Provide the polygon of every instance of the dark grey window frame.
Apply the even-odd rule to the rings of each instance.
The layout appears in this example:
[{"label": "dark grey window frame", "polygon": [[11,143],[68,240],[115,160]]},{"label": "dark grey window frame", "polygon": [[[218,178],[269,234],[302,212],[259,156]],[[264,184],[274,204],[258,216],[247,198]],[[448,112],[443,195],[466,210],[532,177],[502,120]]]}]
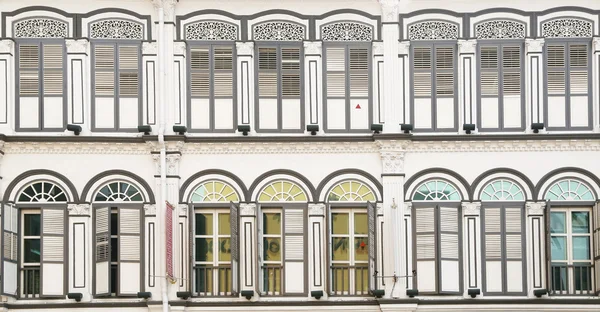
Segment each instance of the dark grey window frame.
[{"label": "dark grey window frame", "polygon": [[[552,131],[578,131],[593,130],[593,99],[593,83],[594,79],[592,63],[592,57],[593,53],[592,48],[592,38],[564,38],[558,39],[550,38],[546,38],[543,51],[544,69],[543,81],[544,85],[543,92],[544,118],[547,130]],[[588,66],[587,70],[588,76],[588,90],[587,94],[588,100],[588,127],[571,127],[570,96],[571,98],[570,83],[570,63],[569,46],[573,44],[586,44],[588,48],[587,50],[588,54]],[[548,100],[549,96],[548,91],[548,70],[547,61],[548,59],[547,50],[549,44],[561,44],[565,46],[565,65],[564,69],[565,75],[565,127],[548,127]]]},{"label": "dark grey window frame", "polygon": [[[459,80],[458,69],[458,62],[459,58],[457,41],[453,40],[425,40],[421,41],[412,41],[410,47],[409,63],[410,87],[410,119],[413,125],[415,124],[415,98],[419,98],[414,95],[414,47],[431,47],[431,129],[419,129],[415,128],[412,132],[454,132],[458,131],[459,114],[458,93],[458,84]],[[436,76],[436,55],[435,51],[437,46],[445,46],[452,47],[454,55],[453,64],[454,90],[454,94],[452,97],[454,100],[454,128],[438,128],[436,119],[437,111]],[[441,97],[445,99],[450,97]]]},{"label": "dark grey window frame", "polygon": [[[479,132],[520,132],[525,130],[526,116],[526,104],[525,73],[525,51],[524,40],[478,40],[476,52],[477,62],[477,69],[476,73],[477,85],[477,121]],[[521,67],[520,71],[521,85],[520,83],[521,91],[521,127],[515,128],[504,128],[504,117],[503,74],[504,72],[502,63],[503,59],[502,48],[505,46],[516,46],[517,44],[520,48],[520,61]],[[492,46],[498,47],[498,95],[498,128],[482,128],[482,122],[481,103],[483,98],[489,97],[493,98],[495,96],[484,96],[481,92],[481,47]]]},{"label": "dark grey window frame", "polygon": [[[42,38],[38,39],[33,38],[31,39],[15,39],[15,63],[14,61],[15,74],[15,131],[20,132],[61,132],[65,130],[68,122],[68,99],[67,94],[68,90],[67,85],[67,54],[65,40],[61,38],[43,39]],[[63,48],[63,92],[62,96],[63,100],[63,126],[60,128],[43,128],[44,118],[44,96],[43,91],[44,85],[43,46],[46,44],[60,44]],[[39,49],[39,61],[38,74],[39,78],[38,95],[39,110],[38,114],[38,128],[21,128],[19,115],[20,111],[19,76],[20,72],[19,61],[19,46],[22,44],[37,44]],[[60,97],[58,96],[50,96],[53,97]]]},{"label": "dark grey window frame", "polygon": [[[137,128],[121,128],[119,124],[120,110],[119,79],[119,74],[121,71],[119,65],[119,48],[122,46],[136,46],[138,50],[138,110],[138,125],[143,125],[143,83],[145,83],[143,75],[142,49],[142,40],[98,39],[90,40],[90,58],[91,104],[91,127],[92,131],[103,132],[138,132]],[[96,119],[95,112],[96,104],[95,83],[95,75],[96,71],[95,64],[95,49],[96,45],[113,45],[115,48],[114,60],[115,64],[114,71],[114,128],[100,128],[96,127]],[[133,96],[122,96],[133,98]]]},{"label": "dark grey window frame", "polygon": [[[501,295],[505,296],[518,295],[526,295],[528,290],[527,285],[529,278],[527,268],[528,258],[526,245],[526,225],[525,202],[517,201],[483,201],[481,207],[480,225],[481,259],[482,289],[483,295]],[[500,222],[501,232],[499,233],[501,238],[501,263],[503,271],[502,282],[503,291],[499,292],[487,292],[486,265],[486,241],[485,218],[485,208],[500,208]],[[506,208],[521,208],[521,224],[522,256],[520,260],[522,263],[522,292],[507,292],[508,280],[507,282],[506,265],[507,261],[516,259],[507,259],[506,254]]]},{"label": "dark grey window frame", "polygon": [[[370,126],[373,122],[373,64],[373,59],[372,42],[360,42],[356,41],[352,42],[323,42],[322,47],[322,78],[323,110],[323,128],[325,132],[332,133],[371,133]],[[338,97],[335,99],[345,99],[346,105],[345,129],[328,129],[327,116],[328,115],[327,108],[328,103],[327,88],[327,55],[326,51],[328,47],[345,47],[345,97]],[[368,114],[368,119],[369,127],[366,129],[351,129],[351,112],[352,108],[350,102],[352,98],[350,95],[350,82],[349,49],[352,48],[366,48],[368,52],[368,105],[369,109]]]},{"label": "dark grey window frame", "polygon": [[[188,133],[233,133],[236,131],[238,114],[237,110],[238,106],[237,93],[237,52],[235,43],[228,41],[188,41],[186,49],[187,56],[185,61],[186,63],[186,72],[187,88],[186,92],[187,98],[186,104],[187,114]],[[192,99],[191,86],[191,48],[196,48],[198,47],[205,47],[209,49],[209,97],[208,95],[210,113],[208,129],[197,129],[192,127],[191,112]],[[214,47],[232,47],[232,79],[233,83],[232,90],[232,106],[233,112],[232,119],[232,129],[215,129],[215,99],[225,98],[229,97],[214,97]]]},{"label": "dark grey window frame", "polygon": [[[255,51],[254,64],[255,72],[254,76],[255,114],[255,128],[257,133],[304,133],[305,121],[305,86],[304,48],[302,42],[288,41],[289,42],[267,41],[257,41],[255,44]],[[282,94],[282,65],[281,49],[290,47],[293,48],[299,48],[300,52],[300,58],[299,62],[300,68],[300,110],[300,129],[283,129],[282,126],[283,117],[282,112],[283,105],[282,103],[285,98]],[[260,129],[260,110],[259,99],[261,98],[259,91],[259,48],[276,48],[277,54],[277,89],[278,97],[261,97],[265,98],[278,99],[277,108],[278,112],[277,117],[277,129]]]}]

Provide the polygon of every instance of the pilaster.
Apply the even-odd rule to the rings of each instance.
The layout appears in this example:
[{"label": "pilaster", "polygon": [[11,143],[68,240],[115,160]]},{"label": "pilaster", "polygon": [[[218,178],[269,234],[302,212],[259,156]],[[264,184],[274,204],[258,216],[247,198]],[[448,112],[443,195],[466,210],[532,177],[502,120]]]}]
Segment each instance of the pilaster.
[{"label": "pilaster", "polygon": [[459,93],[458,91],[459,105],[459,122],[458,126],[460,134],[462,131],[462,124],[476,124],[476,88],[477,82],[475,78],[476,76],[476,62],[475,53],[477,44],[477,40],[459,40],[458,43],[459,58],[458,71],[459,75],[458,79]]},{"label": "pilaster", "polygon": [[94,246],[91,235],[86,234],[92,232],[91,215],[91,204],[68,204],[67,208],[68,212],[68,247],[71,252],[68,253],[68,260],[69,264],[68,269],[68,292],[78,292],[83,294],[83,302],[92,300],[92,269],[89,263],[92,263],[92,256],[93,252],[90,246]]},{"label": "pilaster", "polygon": [[403,41],[398,43],[398,52],[399,72],[398,70],[399,77],[398,86],[398,97],[399,103],[395,103],[398,107],[399,113],[399,124],[411,124],[410,115],[410,100],[409,96],[410,84],[409,58],[410,46],[410,41]]},{"label": "pilaster", "polygon": [[593,128],[595,132],[600,132],[600,84],[598,83],[600,80],[600,37],[594,37],[592,43],[592,76],[595,82],[597,82],[593,84],[593,92],[594,96],[593,103]]},{"label": "pilaster", "polygon": [[323,120],[322,101],[322,87],[322,42],[310,42],[306,41],[304,44],[304,54],[305,58],[304,63],[305,73],[305,97],[306,99],[305,104],[307,108],[305,113],[306,115],[305,119],[307,125],[320,125],[319,130],[322,131]]},{"label": "pilaster", "polygon": [[527,292],[529,297],[534,297],[533,292],[534,290],[538,289],[549,288],[546,284],[545,263],[546,263],[545,254],[545,237],[546,233],[545,228],[545,216],[546,202],[526,202],[526,232],[528,279],[528,287]]},{"label": "pilaster", "polygon": [[258,286],[256,285],[258,264],[257,247],[257,225],[256,221],[257,215],[257,205],[252,203],[240,203],[240,226],[239,230],[240,236],[240,282],[240,291],[255,291],[252,300],[256,300],[258,297]]},{"label": "pilaster", "polygon": [[237,64],[237,76],[238,74],[237,84],[238,122],[237,120],[238,125],[249,125],[251,129],[251,133],[255,133],[254,124],[254,75],[254,63],[253,59],[254,53],[254,42],[236,42],[236,48],[237,56],[236,60]]},{"label": "pilaster", "polygon": [[[145,82],[142,87],[143,107],[143,115],[142,125],[155,125],[159,124],[159,95],[158,91],[159,67],[159,55],[160,53],[157,42],[142,42],[142,69],[143,81]],[[153,126],[153,133],[157,133],[158,128]]]},{"label": "pilaster", "polygon": [[10,77],[15,77],[14,72],[14,67],[15,45],[13,40],[5,39],[0,41],[0,133],[9,134],[14,134],[14,105],[11,103],[15,103],[15,81]]},{"label": "pilaster", "polygon": [[308,252],[309,266],[309,292],[314,291],[323,291],[323,298],[327,298],[326,289],[326,277],[327,273],[325,258],[327,242],[325,232],[325,211],[326,205],[323,203],[308,204],[308,215],[309,219],[308,230],[308,240],[307,244],[311,247]]},{"label": "pilaster", "polygon": [[375,77],[383,80],[378,83],[383,86],[383,94],[380,115],[385,123],[384,127],[384,131],[388,133],[399,133],[402,116],[397,101],[401,96],[401,92],[402,88],[398,88],[401,78],[400,64],[398,56],[399,27],[398,25],[400,0],[380,0],[383,21],[382,25],[381,36],[383,40],[383,63],[376,63],[375,69],[380,71],[383,67],[383,76],[378,73]]},{"label": "pilaster", "polygon": [[526,112],[527,116],[525,126],[528,133],[532,132],[531,127],[531,123],[545,123],[544,127],[548,127],[544,119],[543,102],[543,78],[545,74],[543,63],[543,55],[544,39],[525,39],[526,71],[525,73],[527,90],[526,99]]},{"label": "pilaster", "polygon": [[465,282],[464,295],[467,298],[469,289],[481,289],[482,287],[481,265],[480,261],[481,257],[481,222],[480,218],[481,202],[462,202],[463,226],[463,258],[464,274],[463,278]]}]

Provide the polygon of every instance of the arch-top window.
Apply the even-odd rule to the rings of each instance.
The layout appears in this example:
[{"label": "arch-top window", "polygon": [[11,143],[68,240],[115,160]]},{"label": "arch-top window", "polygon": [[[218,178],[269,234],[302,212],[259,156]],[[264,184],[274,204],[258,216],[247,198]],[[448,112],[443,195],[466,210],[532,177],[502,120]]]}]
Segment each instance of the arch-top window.
[{"label": "arch-top window", "polygon": [[552,186],[550,186],[545,196],[545,200],[568,201],[578,201],[595,200],[594,195],[591,190],[589,186],[578,180],[572,179],[564,179],[554,183]]},{"label": "arch-top window", "polygon": [[506,179],[498,179],[491,182],[486,186],[484,188],[480,196],[481,200],[494,201],[509,201],[524,200],[525,198],[524,192],[518,184],[510,180]]},{"label": "arch-top window", "polygon": [[448,182],[443,180],[431,180],[422,184],[418,187],[413,195],[412,200],[421,201],[448,201],[461,200],[461,196],[455,186]]},{"label": "arch-top window", "polygon": [[280,180],[272,182],[263,188],[258,197],[258,200],[262,202],[291,201],[299,201],[304,202],[308,200],[308,198],[306,194],[300,186],[293,182],[284,180]]},{"label": "arch-top window", "polygon": [[359,181],[355,180],[346,180],[348,181],[343,181],[335,185],[328,194],[327,199],[330,202],[336,201],[353,202],[358,202],[375,201],[376,199],[374,193],[370,187],[363,183]]},{"label": "arch-top window", "polygon": [[224,182],[217,180],[210,180],[202,183],[192,192],[191,199],[192,202],[238,202],[239,198],[238,194],[232,186]]},{"label": "arch-top window", "polygon": [[18,202],[67,202],[67,198],[66,194],[62,188],[51,182],[42,181],[38,182],[35,182],[25,187],[18,197]]},{"label": "arch-top window", "polygon": [[135,186],[127,182],[112,182],[102,187],[95,196],[94,201],[99,202],[114,202],[118,201],[123,202],[139,202],[143,201],[143,196],[139,189]]}]

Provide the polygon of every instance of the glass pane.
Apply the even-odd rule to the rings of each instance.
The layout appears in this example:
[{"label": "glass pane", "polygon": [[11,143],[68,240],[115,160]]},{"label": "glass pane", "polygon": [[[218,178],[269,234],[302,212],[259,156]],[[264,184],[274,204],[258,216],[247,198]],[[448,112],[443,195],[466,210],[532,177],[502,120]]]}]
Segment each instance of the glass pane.
[{"label": "glass pane", "polygon": [[367,294],[368,290],[368,278],[369,280],[368,271],[368,267],[366,266],[357,266],[355,270],[355,287],[357,294]]},{"label": "glass pane", "polygon": [[263,238],[264,258],[265,261],[281,261],[281,239],[279,238]]},{"label": "glass pane", "polygon": [[213,216],[212,214],[204,213],[200,213],[196,214],[196,235],[212,235],[213,233]]},{"label": "glass pane", "polygon": [[25,214],[24,217],[24,236],[40,236],[40,214]]},{"label": "glass pane", "polygon": [[231,242],[230,238],[220,238],[219,241],[219,251],[218,260],[221,261],[231,261]]},{"label": "glass pane", "polygon": [[586,236],[584,237],[573,237],[573,259],[576,260],[590,260],[590,238]]},{"label": "glass pane", "polygon": [[349,245],[348,247],[349,238],[341,238],[335,237],[337,238],[332,238],[332,260],[336,261],[349,261]]},{"label": "glass pane", "polygon": [[117,262],[118,260],[118,238],[111,238],[110,250],[111,254],[111,262]]},{"label": "glass pane", "polygon": [[565,227],[566,222],[565,213],[563,212],[552,212],[551,214],[551,218],[550,223],[551,233],[566,233],[566,225]]},{"label": "glass pane", "polygon": [[281,213],[264,213],[263,216],[263,234],[272,234],[276,235],[281,234]]},{"label": "glass pane", "polygon": [[213,261],[213,239],[211,238],[196,238],[196,261]]},{"label": "glass pane", "polygon": [[567,260],[566,239],[566,237],[557,237],[553,236],[552,238],[551,236],[551,258],[553,261],[560,260]]},{"label": "glass pane", "polygon": [[347,235],[349,234],[349,214],[347,213],[332,213],[332,234]]},{"label": "glass pane", "polygon": [[218,223],[219,221],[218,230],[218,234],[221,235],[229,235],[231,234],[230,215],[229,213],[222,213],[218,215]]},{"label": "glass pane", "polygon": [[39,263],[40,261],[40,254],[41,256],[40,247],[40,239],[25,239],[24,242],[24,262],[27,263]]},{"label": "glass pane", "polygon": [[365,213],[355,213],[354,216],[354,234],[362,234],[366,235],[368,232],[368,227],[367,214]]},{"label": "glass pane", "polygon": [[572,215],[572,233],[590,233],[589,224],[589,213],[587,212],[572,212],[571,217]]},{"label": "glass pane", "polygon": [[349,280],[350,278],[349,269],[344,267],[333,267],[332,270],[333,279],[332,280],[332,287],[333,291],[337,294],[341,294],[349,292],[349,287],[350,283]]},{"label": "glass pane", "polygon": [[361,238],[354,238],[355,256],[355,261],[368,261],[368,238],[365,237]]},{"label": "glass pane", "polygon": [[589,266],[584,265],[580,266],[575,266],[574,268],[575,290],[580,291],[591,291],[591,267]]},{"label": "glass pane", "polygon": [[111,235],[118,235],[118,214],[116,213],[111,213],[111,217],[110,224],[111,228],[110,229]]}]

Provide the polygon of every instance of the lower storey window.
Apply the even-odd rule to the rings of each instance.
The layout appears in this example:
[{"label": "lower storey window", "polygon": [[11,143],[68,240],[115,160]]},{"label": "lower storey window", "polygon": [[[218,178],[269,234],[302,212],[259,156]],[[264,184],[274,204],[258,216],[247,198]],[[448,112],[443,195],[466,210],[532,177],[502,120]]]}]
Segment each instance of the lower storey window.
[{"label": "lower storey window", "polygon": [[215,296],[232,295],[231,233],[230,216],[229,209],[202,209],[196,211],[195,218],[195,253],[194,272],[195,278],[194,293],[199,296]]},{"label": "lower storey window", "polygon": [[262,289],[264,294],[269,295],[282,295],[282,271],[283,267],[282,248],[282,216],[281,209],[265,209],[262,214],[263,218],[263,231],[262,235],[263,239],[263,254],[262,275]]},{"label": "lower storey window", "polygon": [[21,277],[22,291],[21,296],[24,298],[36,298],[40,297],[40,291],[41,285],[40,272],[41,240],[41,215],[39,210],[22,210],[22,232],[23,234],[21,243],[23,247],[22,254],[22,272]]}]

